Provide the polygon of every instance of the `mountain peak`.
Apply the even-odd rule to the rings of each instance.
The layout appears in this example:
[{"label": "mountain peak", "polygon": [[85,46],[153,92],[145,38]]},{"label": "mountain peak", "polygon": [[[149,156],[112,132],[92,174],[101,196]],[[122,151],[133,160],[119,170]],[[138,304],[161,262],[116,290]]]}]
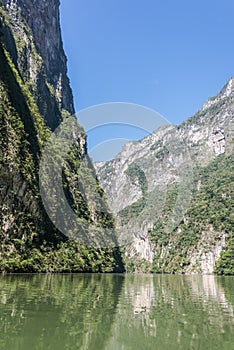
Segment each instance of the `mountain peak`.
[{"label": "mountain peak", "polygon": [[[207,175],[212,170],[211,180],[222,175],[228,188],[220,193],[219,183],[215,183],[217,197],[212,199],[213,203],[212,209],[217,217],[219,197],[228,199],[229,191],[228,174],[231,166],[229,157],[232,153],[233,103],[234,78],[231,78],[219,93],[214,97],[207,101],[203,108],[184,122],[178,127],[171,125],[162,127],[143,139],[135,143],[128,143],[114,160],[95,166],[100,183],[106,194],[107,201],[116,218],[117,230],[128,241],[125,251],[126,259],[133,263],[136,269],[141,269],[144,263],[157,267],[155,261],[159,262],[159,267],[164,266],[164,258],[168,260],[167,272],[173,272],[177,259],[181,259],[180,265],[176,266],[177,271],[191,272],[213,273],[215,263],[219,258],[225,242],[225,235],[211,225],[202,222],[203,212],[199,212],[196,206],[198,224],[204,225],[197,231],[197,226],[192,232],[194,216],[187,219],[189,209],[193,213],[194,208],[190,202],[195,192],[196,188],[200,191],[195,202],[201,204],[199,196],[206,186],[209,197],[211,190]],[[193,244],[189,234],[193,234],[198,238],[199,250]],[[188,243],[189,250],[181,255],[180,247],[185,247],[183,240]],[[207,196],[201,210],[206,210]],[[205,176],[201,178],[199,171],[205,172]],[[187,225],[186,220],[190,220],[191,224]],[[223,218],[219,223],[221,228]]]},{"label": "mountain peak", "polygon": [[216,96],[212,97],[205,102],[202,108],[202,110],[204,110],[215,104],[225,98],[229,97],[229,96],[234,94],[234,77],[231,77],[228,81],[224,86],[220,92]]}]

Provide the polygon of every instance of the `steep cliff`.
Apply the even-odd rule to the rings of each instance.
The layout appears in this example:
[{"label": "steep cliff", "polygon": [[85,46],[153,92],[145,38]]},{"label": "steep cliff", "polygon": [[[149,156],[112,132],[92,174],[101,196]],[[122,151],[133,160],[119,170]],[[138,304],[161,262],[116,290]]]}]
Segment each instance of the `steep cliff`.
[{"label": "steep cliff", "polygon": [[[39,164],[42,153],[52,131],[74,112],[72,93],[67,75],[66,59],[62,44],[59,19],[59,1],[13,0],[1,0],[0,5],[0,129],[1,133],[0,154],[0,271],[110,271],[122,269],[121,257],[117,248],[99,248],[89,247],[67,238],[53,226],[44,209],[41,201],[39,187]],[[66,159],[64,167],[63,181],[64,191],[75,214],[86,223],[99,227],[113,227],[113,219],[107,207],[103,193],[98,184],[94,170],[86,152],[86,141],[84,131],[80,127],[78,133],[74,134],[73,147]],[[81,161],[92,184],[94,193],[99,192],[98,201],[91,195],[92,189],[81,188],[83,184],[79,178],[79,165]],[[106,209],[100,213],[100,207]]]},{"label": "steep cliff", "polygon": [[216,272],[220,272],[220,255],[222,260],[226,251],[225,268],[222,272],[234,273],[233,262],[233,224],[231,220],[231,200],[233,193],[233,183],[231,179],[233,173],[232,158],[233,152],[234,78],[231,78],[219,94],[206,102],[202,109],[179,126],[170,125],[160,128],[149,136],[138,142],[128,142],[114,160],[104,163],[97,163],[96,168],[100,182],[106,193],[110,207],[115,214],[118,228],[122,235],[122,242],[126,244],[125,248],[126,258],[130,269],[172,272],[193,272],[212,273],[217,262]]}]

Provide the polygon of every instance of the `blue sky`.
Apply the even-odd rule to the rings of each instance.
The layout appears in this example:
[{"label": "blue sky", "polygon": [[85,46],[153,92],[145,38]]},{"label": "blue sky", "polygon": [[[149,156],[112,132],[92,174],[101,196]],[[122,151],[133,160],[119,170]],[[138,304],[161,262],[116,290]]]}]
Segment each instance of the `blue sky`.
[{"label": "blue sky", "polygon": [[[76,111],[101,103],[116,102],[127,102],[139,104],[155,110],[174,124],[178,124],[198,110],[209,96],[215,95],[233,74],[234,54],[234,29],[233,25],[234,5],[234,0],[198,0],[194,1],[184,0],[61,0],[61,21],[64,46],[68,59],[69,74],[75,101]],[[95,133],[88,136],[95,139]]]}]

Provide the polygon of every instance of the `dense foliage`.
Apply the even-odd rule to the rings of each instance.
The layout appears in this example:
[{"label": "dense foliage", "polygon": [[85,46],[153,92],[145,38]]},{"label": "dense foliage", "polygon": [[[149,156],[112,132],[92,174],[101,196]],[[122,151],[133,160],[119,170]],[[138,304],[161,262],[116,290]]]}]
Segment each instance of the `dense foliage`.
[{"label": "dense foliage", "polygon": [[224,234],[227,243],[226,248],[222,251],[221,256],[216,265],[215,272],[221,274],[234,274],[234,229],[233,206],[234,182],[233,176],[234,172],[233,160],[231,156],[220,155],[206,167],[196,169],[195,180],[197,186],[194,190],[192,201],[183,220],[176,229],[171,232],[164,229],[167,223],[177,195],[177,190],[176,186],[168,191],[166,204],[164,207],[160,220],[155,224],[154,228],[150,233],[151,239],[155,246],[155,256],[153,266],[153,272],[183,272],[188,265],[192,254],[198,248],[198,244],[206,246],[202,233],[206,233],[206,239],[211,245],[215,246],[217,242],[221,242],[221,238]]},{"label": "dense foliage", "polygon": [[[0,131],[1,135],[0,144],[0,271],[21,272],[98,272],[123,271],[123,266],[121,256],[118,248],[95,248],[91,246],[86,246],[75,240],[71,240],[61,234],[52,224],[46,214],[40,198],[38,174],[39,164],[42,151],[51,134],[51,130],[47,125],[38,108],[38,101],[39,97],[35,92],[38,86],[33,86],[33,82],[24,79],[11,55],[7,47],[14,44],[21,61],[25,58],[21,55],[21,49],[24,43],[14,34],[6,12],[1,7],[0,16],[1,23],[0,42]],[[77,216],[87,222],[92,223],[98,227],[114,227],[114,220],[109,211],[100,212],[94,198],[90,201],[82,195],[79,185],[78,171],[80,164],[81,152],[78,142],[67,156],[63,172],[64,178],[63,184],[65,193],[70,204]],[[105,204],[104,194],[97,181],[91,164],[87,163],[88,184],[93,188],[94,193],[98,192],[101,201]],[[47,92],[49,98],[42,103],[49,105],[52,98],[57,104],[58,120],[68,117],[68,112],[64,110],[59,110],[59,104],[55,100],[54,91],[50,85]],[[35,69],[41,69],[41,75],[45,75],[43,71],[43,61],[36,52],[31,52],[33,58],[39,62]],[[80,138],[84,137],[84,133],[81,129]],[[96,213],[91,213],[90,207],[94,211],[97,206]],[[28,32],[30,37],[30,29],[26,28]],[[36,50],[32,46],[29,50]],[[89,188],[89,195],[93,189]]]}]

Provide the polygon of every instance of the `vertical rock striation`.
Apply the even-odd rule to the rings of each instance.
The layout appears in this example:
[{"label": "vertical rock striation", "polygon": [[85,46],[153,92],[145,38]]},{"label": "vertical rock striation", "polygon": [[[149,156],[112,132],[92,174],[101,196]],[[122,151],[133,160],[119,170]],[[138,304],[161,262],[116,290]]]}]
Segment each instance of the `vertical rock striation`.
[{"label": "vertical rock striation", "polygon": [[[0,0],[0,130],[1,134],[0,149],[0,271],[111,271],[122,268],[121,258],[117,248],[100,249],[87,247],[67,239],[53,226],[46,214],[40,198],[38,178],[39,164],[42,152],[53,130],[64,120],[74,113],[73,98],[67,75],[66,57],[63,49],[59,18],[59,0]],[[86,137],[81,127],[78,134],[74,134],[74,146],[67,158],[64,168],[64,190],[71,206],[78,217],[88,224],[98,227],[113,227],[113,219],[107,207],[103,193],[97,181],[95,172],[86,152]],[[79,173],[80,163],[84,164],[86,174],[90,188],[85,188]],[[99,192],[99,198],[95,199],[95,192]],[[100,207],[106,209],[100,213]]]},{"label": "vertical rock striation", "polygon": [[6,44],[13,61],[16,65],[25,83],[29,84],[29,88],[36,98],[40,112],[44,117],[49,127],[53,129],[57,126],[61,120],[61,111],[65,110],[72,114],[74,113],[73,98],[67,75],[67,60],[63,48],[61,36],[59,12],[59,1],[13,0],[2,0],[4,8],[7,13],[10,26],[7,37]]}]

